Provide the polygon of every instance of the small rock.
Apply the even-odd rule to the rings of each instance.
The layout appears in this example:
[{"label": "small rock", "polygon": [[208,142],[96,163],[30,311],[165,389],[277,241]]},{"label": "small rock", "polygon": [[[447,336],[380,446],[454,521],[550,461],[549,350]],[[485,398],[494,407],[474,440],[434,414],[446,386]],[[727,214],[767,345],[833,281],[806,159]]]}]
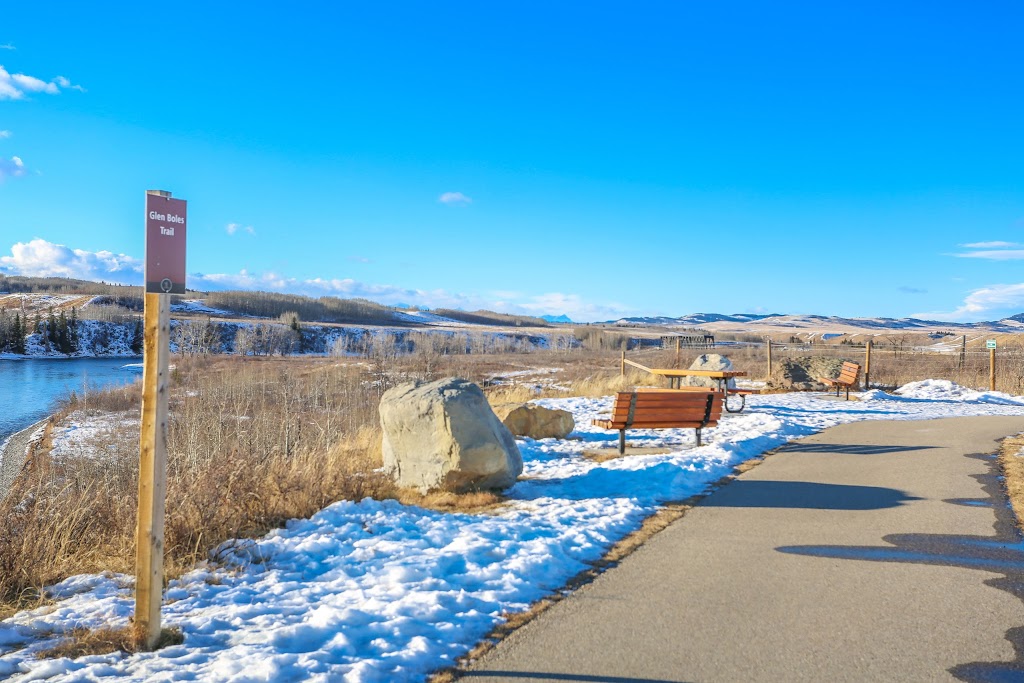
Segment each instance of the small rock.
[{"label": "small rock", "polygon": [[494,406],[494,412],[513,435],[538,439],[550,438],[565,439],[576,426],[571,412],[564,410],[547,408],[531,403],[507,403]]}]

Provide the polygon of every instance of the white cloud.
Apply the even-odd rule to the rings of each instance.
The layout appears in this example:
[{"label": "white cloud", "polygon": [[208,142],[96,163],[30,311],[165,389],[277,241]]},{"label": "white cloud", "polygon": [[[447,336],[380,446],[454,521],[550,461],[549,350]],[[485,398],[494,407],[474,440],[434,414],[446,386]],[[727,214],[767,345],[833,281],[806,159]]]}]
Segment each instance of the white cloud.
[{"label": "white cloud", "polygon": [[472,203],[472,199],[461,192],[445,192],[439,196],[438,201],[441,203],[448,205],[464,205]]},{"label": "white cloud", "polygon": [[24,92],[44,92],[48,94],[56,94],[60,91],[58,85],[54,82],[48,82],[41,79],[23,74],[15,74],[10,76],[11,81]]},{"label": "white cloud", "polygon": [[992,285],[972,291],[964,300],[963,304],[951,312],[914,313],[912,317],[927,318],[952,321],[977,321],[985,319],[991,319],[993,311],[997,313],[995,317],[1010,315],[1024,311],[1024,283],[1017,284],[1004,284]]},{"label": "white cloud", "polygon": [[8,99],[13,100],[19,100],[24,99],[26,93],[35,93],[58,94],[63,89],[72,89],[85,92],[81,86],[73,85],[67,78],[60,76],[51,81],[46,81],[36,77],[23,74],[11,74],[0,64],[0,100]]},{"label": "white cloud", "polygon": [[78,85],[72,84],[70,80],[63,76],[58,76],[53,80],[59,87],[67,89],[71,89],[76,90],[80,92],[85,92],[85,90],[82,86]]},{"label": "white cloud", "polygon": [[242,226],[242,224],[236,223],[229,223],[226,227],[226,231],[228,235],[234,235],[240,229],[247,233],[247,234],[254,235],[255,233],[253,226]]},{"label": "white cloud", "polygon": [[11,247],[11,256],[0,256],[0,271],[8,275],[47,277],[64,277],[129,284],[142,284],[143,265],[141,261],[130,256],[104,251],[92,252],[68,247],[38,238],[26,243],[17,243]]},{"label": "white cloud", "polygon": [[[485,309],[499,312],[524,315],[565,314],[577,321],[610,320],[636,313],[618,304],[592,305],[578,295],[569,293],[550,293],[534,296],[513,292],[458,293],[440,289],[412,289],[393,285],[368,283],[348,278],[319,278],[299,279],[271,271],[259,273],[242,270],[237,273],[189,274],[186,281],[189,288],[204,291],[233,289],[273,291],[318,297],[327,295],[345,298],[362,298],[388,305],[406,304],[430,308]],[[93,252],[69,247],[37,238],[27,243],[18,243],[11,247],[11,256],[0,256],[0,274],[51,277],[66,277],[129,284],[142,284],[143,262],[131,256],[104,251]]]},{"label": "white cloud", "polygon": [[352,262],[366,264],[372,263],[372,260],[368,258],[360,256],[351,256],[347,259]]},{"label": "white cloud", "polygon": [[12,44],[8,43],[0,45],[0,49],[5,50],[15,50],[16,48]]},{"label": "white cloud", "polygon": [[7,130],[0,130],[0,139],[3,139],[10,138],[12,134],[11,131]]},{"label": "white cloud", "polygon": [[974,258],[999,261],[1010,260],[1019,260],[1024,259],[1024,249],[1006,249],[1004,250],[986,250],[956,254],[954,255],[960,258]]},{"label": "white cloud", "polygon": [[963,244],[959,245],[964,248],[973,249],[995,249],[1021,247],[1022,246],[1018,243],[1002,241],[989,241],[987,242],[980,242]]},{"label": "white cloud", "polygon": [[552,293],[530,297],[518,296],[513,300],[493,296],[494,293],[460,293],[439,289],[413,289],[384,284],[368,283],[349,278],[323,278],[297,279],[274,272],[256,273],[244,270],[233,274],[190,274],[187,280],[188,288],[200,290],[220,290],[233,289],[273,291],[311,296],[337,296],[343,298],[362,298],[388,305],[404,304],[432,308],[454,308],[466,310],[485,309],[505,313],[539,316],[546,314],[566,314],[576,321],[611,320],[636,313],[618,305],[593,305],[574,294]]},{"label": "white cloud", "polygon": [[27,170],[21,158],[17,156],[13,156],[8,160],[0,159],[0,182],[9,177],[21,177],[27,174]]}]

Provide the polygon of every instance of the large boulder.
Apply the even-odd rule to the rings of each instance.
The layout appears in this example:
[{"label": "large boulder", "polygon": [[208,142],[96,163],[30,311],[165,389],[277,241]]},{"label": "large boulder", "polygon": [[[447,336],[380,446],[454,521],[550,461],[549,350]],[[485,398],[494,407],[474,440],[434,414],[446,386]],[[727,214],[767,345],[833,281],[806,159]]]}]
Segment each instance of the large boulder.
[{"label": "large boulder", "polygon": [[820,391],[824,386],[817,380],[822,377],[833,378],[839,375],[844,359],[824,357],[804,356],[784,359],[774,362],[771,375],[766,381],[765,390],[770,392],[797,391]]},{"label": "large boulder", "polygon": [[575,427],[574,419],[571,412],[564,410],[547,408],[531,403],[506,403],[494,406],[494,411],[497,416],[511,433],[517,436],[539,439],[549,438],[564,439],[572,432]]},{"label": "large boulder", "polygon": [[[713,371],[728,371],[733,370],[733,364],[727,357],[717,354],[704,354],[697,357],[688,369],[694,370]],[[682,378],[682,386],[706,387],[719,389],[719,380],[710,377],[690,376]],[[735,388],[735,380],[730,378],[727,382],[728,387]]]},{"label": "large boulder", "polygon": [[434,382],[403,384],[387,391],[382,397],[379,410],[383,432],[383,451],[384,467],[400,486],[417,487],[420,491],[441,490],[459,493],[484,489],[503,489],[513,484],[523,468],[522,459],[513,436],[495,415],[479,387],[465,379],[448,378]]}]

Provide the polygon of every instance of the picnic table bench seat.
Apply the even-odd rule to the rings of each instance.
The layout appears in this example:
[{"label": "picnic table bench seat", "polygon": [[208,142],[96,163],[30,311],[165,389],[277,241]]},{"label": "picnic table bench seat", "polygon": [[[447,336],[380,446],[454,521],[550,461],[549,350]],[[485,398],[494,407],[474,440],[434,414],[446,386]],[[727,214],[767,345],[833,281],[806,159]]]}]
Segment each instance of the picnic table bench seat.
[{"label": "picnic table bench seat", "polygon": [[857,384],[861,365],[847,361],[843,363],[840,374],[837,378],[819,378],[818,381],[830,388],[834,387],[836,390],[836,395],[838,398],[840,389],[845,387],[845,398],[849,401],[849,393],[850,387]]},{"label": "picnic table bench seat", "polygon": [[593,419],[594,426],[619,431],[619,454],[625,453],[625,430],[632,429],[693,428],[696,432],[696,445],[701,446],[701,429],[716,426],[721,416],[724,394],[718,391],[706,389],[701,391],[649,390],[616,393],[610,419]]}]

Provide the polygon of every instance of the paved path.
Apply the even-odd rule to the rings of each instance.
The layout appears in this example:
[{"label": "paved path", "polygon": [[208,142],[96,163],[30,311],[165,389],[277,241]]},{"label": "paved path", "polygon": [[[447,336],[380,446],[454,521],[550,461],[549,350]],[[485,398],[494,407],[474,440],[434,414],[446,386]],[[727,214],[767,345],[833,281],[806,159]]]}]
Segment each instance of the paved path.
[{"label": "paved path", "polygon": [[42,422],[37,422],[29,427],[12,435],[0,445],[0,501],[5,497],[10,486],[14,479],[21,470],[24,463],[29,441],[32,434],[41,426]]},{"label": "paved path", "polygon": [[499,681],[625,683],[658,683],[688,681],[1024,681],[1024,660],[1012,643],[1024,647],[1024,553],[993,468],[996,439],[1024,430],[1024,417],[989,417],[910,422],[866,422],[836,427],[792,445],[716,492],[613,569],[510,636],[462,676],[467,683]]}]

